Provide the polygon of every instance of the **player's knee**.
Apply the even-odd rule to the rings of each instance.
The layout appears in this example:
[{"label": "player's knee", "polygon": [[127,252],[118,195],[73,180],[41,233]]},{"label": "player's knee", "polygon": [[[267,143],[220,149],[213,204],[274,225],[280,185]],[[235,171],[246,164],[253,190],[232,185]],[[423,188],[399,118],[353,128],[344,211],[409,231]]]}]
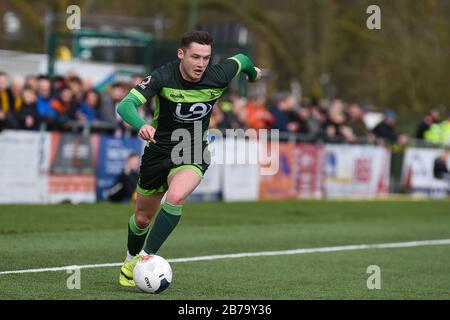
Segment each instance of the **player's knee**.
[{"label": "player's knee", "polygon": [[183,192],[176,190],[169,190],[168,194],[167,195],[166,201],[171,204],[175,205],[179,205],[183,204],[184,200],[185,200],[185,196]]}]

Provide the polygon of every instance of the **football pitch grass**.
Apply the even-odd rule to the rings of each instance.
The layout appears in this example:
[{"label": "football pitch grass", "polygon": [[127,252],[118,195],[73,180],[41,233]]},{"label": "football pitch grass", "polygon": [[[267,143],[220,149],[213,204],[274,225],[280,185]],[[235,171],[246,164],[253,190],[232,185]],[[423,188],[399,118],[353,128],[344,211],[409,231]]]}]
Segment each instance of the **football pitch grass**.
[{"label": "football pitch grass", "polygon": [[[80,269],[81,289],[67,289],[67,279],[72,275],[66,271],[32,272],[13,274],[1,274],[6,271],[116,263],[123,261],[126,250],[127,221],[133,210],[131,205],[96,204],[86,205],[0,205],[0,211],[0,299],[146,299],[150,300],[171,299],[427,299],[450,299],[450,244],[394,248],[382,248],[269,256],[259,256],[184,262],[172,262],[173,281],[169,289],[159,295],[142,294],[138,289],[121,287],[118,282],[119,266]],[[180,223],[158,254],[168,259],[229,254],[343,246],[365,244],[380,244],[428,240],[450,239],[450,201],[290,201],[245,203],[189,203],[185,205]],[[381,273],[381,289],[368,290],[367,285],[368,275],[367,268],[372,265],[379,266]]]}]

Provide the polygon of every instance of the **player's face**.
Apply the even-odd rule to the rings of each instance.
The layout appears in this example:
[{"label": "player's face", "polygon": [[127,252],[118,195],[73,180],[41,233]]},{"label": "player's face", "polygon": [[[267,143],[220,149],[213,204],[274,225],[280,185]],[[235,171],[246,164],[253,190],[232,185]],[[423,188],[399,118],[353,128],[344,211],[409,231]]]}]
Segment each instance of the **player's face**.
[{"label": "player's face", "polygon": [[178,49],[178,57],[180,60],[180,70],[184,79],[191,82],[196,82],[200,81],[203,74],[205,70],[209,63],[211,55],[211,46],[197,43],[191,43],[189,47],[184,49]]}]

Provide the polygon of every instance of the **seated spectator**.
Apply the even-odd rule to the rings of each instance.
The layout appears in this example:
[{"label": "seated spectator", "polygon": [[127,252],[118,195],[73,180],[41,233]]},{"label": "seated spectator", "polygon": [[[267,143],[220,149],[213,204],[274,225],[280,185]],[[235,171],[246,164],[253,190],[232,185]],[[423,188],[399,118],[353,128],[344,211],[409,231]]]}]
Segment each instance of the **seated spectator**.
[{"label": "seated spectator", "polygon": [[264,96],[255,96],[257,97],[252,97],[249,101],[246,106],[247,114],[247,122],[248,128],[257,129],[255,130],[264,129],[270,129],[274,122],[274,118],[270,112],[267,109],[265,105],[266,100]]},{"label": "seated spectator", "polygon": [[22,93],[23,106],[22,107],[19,114],[19,122],[21,129],[30,130],[39,130],[40,124],[40,118],[37,107],[36,100],[36,95],[33,89],[29,86],[25,86]]},{"label": "seated spectator", "polygon": [[135,196],[136,187],[139,175],[139,156],[135,153],[131,153],[128,158],[124,167],[120,175],[116,179],[114,184],[107,192],[107,197],[110,201],[117,202],[128,202],[132,200]]},{"label": "seated spectator", "polygon": [[449,171],[447,167],[447,163],[449,158],[449,152],[448,150],[444,150],[441,155],[437,158],[435,160],[433,164],[433,176],[437,179],[448,179],[450,183],[450,175]]}]

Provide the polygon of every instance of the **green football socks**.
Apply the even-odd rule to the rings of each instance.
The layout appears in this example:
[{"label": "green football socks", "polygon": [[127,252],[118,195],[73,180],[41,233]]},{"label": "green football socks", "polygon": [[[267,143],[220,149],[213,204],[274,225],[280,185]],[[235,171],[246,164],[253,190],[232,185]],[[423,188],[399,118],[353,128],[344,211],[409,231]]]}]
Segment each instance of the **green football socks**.
[{"label": "green football socks", "polygon": [[173,205],[165,202],[162,206],[156,218],[153,226],[148,237],[145,245],[144,250],[147,254],[156,254],[159,249],[164,242],[169,236],[178,223],[180,219],[182,211],[182,205]]},{"label": "green football socks", "polygon": [[139,228],[136,224],[135,220],[135,216],[134,214],[130,217],[128,225],[128,244],[127,242],[128,251],[129,255],[134,256],[138,254],[141,250],[144,244],[147,235],[149,230],[149,226],[143,229]]}]

